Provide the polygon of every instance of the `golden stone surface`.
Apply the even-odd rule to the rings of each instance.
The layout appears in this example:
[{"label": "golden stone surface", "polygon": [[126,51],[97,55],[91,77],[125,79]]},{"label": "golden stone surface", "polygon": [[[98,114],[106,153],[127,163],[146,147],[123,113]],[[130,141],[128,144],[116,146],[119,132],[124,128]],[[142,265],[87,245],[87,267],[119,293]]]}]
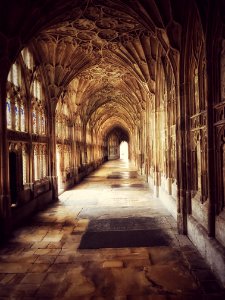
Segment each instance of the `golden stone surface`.
[{"label": "golden stone surface", "polygon": [[[0,296],[17,297],[22,300],[31,295],[34,299],[125,299],[179,299],[185,297],[192,299],[197,299],[202,296],[202,290],[199,283],[193,275],[185,257],[184,249],[193,252],[193,257],[200,262],[195,248],[186,236],[182,238],[182,244],[173,245],[178,237],[175,227],[175,221],[159,201],[143,186],[132,187],[132,183],[141,184],[143,180],[135,171],[134,167],[128,163],[113,161],[106,164],[89,177],[81,184],[61,195],[60,202],[53,205],[44,212],[36,215],[32,220],[32,227],[33,245],[29,233],[29,227],[22,227],[17,229],[12,240],[8,244],[1,248],[0,271]],[[82,237],[86,231],[94,229],[89,227],[92,220],[111,220],[118,218],[116,228],[121,231],[125,230],[132,231],[131,223],[125,223],[125,228],[122,221],[128,218],[136,218],[133,220],[146,220],[146,216],[152,216],[148,229],[153,231],[155,227],[165,232],[169,232],[171,238],[169,246],[136,247],[114,248],[88,249],[78,249]],[[122,186],[116,194],[111,187],[111,180],[107,177],[114,172],[124,174],[125,178],[114,179],[115,183]],[[116,229],[108,225],[104,228],[93,227],[97,231]],[[71,220],[68,231],[67,218],[71,218],[71,211],[74,211],[74,218]],[[48,215],[56,220],[48,225]],[[127,179],[127,172],[133,172],[132,178]],[[40,239],[40,232],[42,236],[41,242],[36,242],[36,234]],[[129,184],[124,191],[123,186],[124,180]],[[75,213],[77,209],[77,202],[80,208],[80,214]],[[209,269],[205,269],[204,277],[210,273]],[[136,201],[128,202],[127,199],[135,199]],[[93,176],[101,180],[94,181]],[[20,252],[17,257],[11,252],[15,253]],[[142,233],[140,223],[138,228]],[[91,205],[97,201],[98,205]],[[155,223],[152,229],[153,219]],[[14,262],[9,262],[14,258]]]}]

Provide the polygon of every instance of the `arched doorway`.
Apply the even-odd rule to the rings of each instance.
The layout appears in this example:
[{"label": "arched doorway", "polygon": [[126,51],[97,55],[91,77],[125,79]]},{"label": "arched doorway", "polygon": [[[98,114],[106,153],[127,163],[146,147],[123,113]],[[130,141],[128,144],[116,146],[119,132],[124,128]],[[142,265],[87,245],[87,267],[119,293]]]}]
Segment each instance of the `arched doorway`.
[{"label": "arched doorway", "polygon": [[127,161],[129,157],[129,147],[128,142],[124,141],[123,140],[120,144],[120,159]]}]

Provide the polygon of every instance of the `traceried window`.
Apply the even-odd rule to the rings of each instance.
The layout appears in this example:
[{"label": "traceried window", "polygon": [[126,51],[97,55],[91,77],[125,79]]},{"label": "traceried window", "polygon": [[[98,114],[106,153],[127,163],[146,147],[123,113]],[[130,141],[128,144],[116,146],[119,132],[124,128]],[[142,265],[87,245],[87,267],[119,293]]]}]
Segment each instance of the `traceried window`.
[{"label": "traceried window", "polygon": [[37,131],[37,120],[36,111],[35,107],[33,107],[32,116],[32,125],[33,133],[36,133]]},{"label": "traceried window", "polygon": [[26,150],[26,146],[24,145],[23,144],[22,151],[22,157],[23,173],[23,184],[26,184],[28,182],[27,173],[28,169],[27,168],[27,158],[28,158]]},{"label": "traceried window", "polygon": [[43,162],[43,177],[46,177],[47,175],[47,169],[48,171],[47,164],[47,147],[48,146],[44,145],[42,150]]},{"label": "traceried window", "polygon": [[20,113],[18,103],[16,99],[14,108],[15,110],[15,130],[19,131],[18,130],[20,129],[20,125],[19,121],[20,117],[19,115]]},{"label": "traceried window", "polygon": [[195,103],[194,113],[200,112],[199,111],[199,77],[198,68],[196,67],[194,71],[194,95],[195,99],[194,103]]},{"label": "traceried window", "polygon": [[36,144],[34,147],[34,180],[39,180],[47,176],[47,145],[45,144]]},{"label": "traceried window", "polygon": [[33,93],[32,110],[32,132],[36,134],[43,135],[47,134],[46,133],[46,114],[43,97],[42,88],[41,84],[36,78],[33,83],[32,93]]},{"label": "traceried window", "polygon": [[68,98],[64,99],[60,99],[57,104],[56,111],[56,121],[55,125],[57,141],[57,172],[59,188],[61,188],[64,182],[70,178],[72,169],[73,169],[71,156],[72,146],[72,126],[71,117],[68,106]]},{"label": "traceried window", "polygon": [[10,129],[18,131],[26,131],[26,113],[24,105],[22,101],[19,97],[13,100],[11,99],[13,98],[8,95],[6,102],[6,110],[7,124],[7,128]]},{"label": "traceried window", "polygon": [[78,116],[76,122],[76,127],[75,125],[76,129],[75,136],[76,141],[81,141],[82,136],[81,129],[81,120],[80,116]]},{"label": "traceried window", "polygon": [[10,129],[17,131],[26,131],[26,113],[25,96],[25,92],[23,84],[22,86],[21,75],[21,71],[20,66],[16,63],[14,64],[13,64],[10,70],[8,77],[8,88],[6,104],[7,124],[7,128]]},{"label": "traceried window", "polygon": [[25,64],[28,69],[32,70],[33,68],[33,63],[34,65],[33,58],[33,57],[30,52],[28,48],[24,48],[26,49],[23,49],[21,53]]},{"label": "traceried window", "polygon": [[86,131],[86,139],[87,143],[91,143],[91,132],[89,124],[87,124]]},{"label": "traceried window", "polygon": [[34,180],[38,180],[39,178],[39,172],[38,157],[38,147],[39,146],[35,145],[34,152]]},{"label": "traceried window", "polygon": [[45,125],[45,115],[43,111],[42,111],[40,115],[40,122],[41,134],[45,134],[46,130]]},{"label": "traceried window", "polygon": [[38,157],[39,161],[39,178],[43,178],[44,177],[43,174],[43,146],[40,146],[39,149],[39,153]]},{"label": "traceried window", "polygon": [[25,116],[25,111],[23,103],[21,103],[20,108],[20,127],[21,131],[25,131],[25,121],[26,123]]},{"label": "traceried window", "polygon": [[58,102],[56,112],[56,136],[60,139],[71,139],[71,131],[70,120],[70,116],[67,104],[61,100],[61,101]]},{"label": "traceried window", "polygon": [[12,83],[14,86],[19,87],[21,84],[21,71],[20,66],[16,63],[15,62],[12,66],[8,76],[8,81]]},{"label": "traceried window", "polygon": [[11,102],[9,98],[7,98],[6,104],[6,108],[7,112],[6,110],[7,116],[7,128],[10,129],[12,128],[12,111]]},{"label": "traceried window", "polygon": [[71,167],[71,146],[69,145],[64,145],[64,167],[66,171],[69,171]]}]

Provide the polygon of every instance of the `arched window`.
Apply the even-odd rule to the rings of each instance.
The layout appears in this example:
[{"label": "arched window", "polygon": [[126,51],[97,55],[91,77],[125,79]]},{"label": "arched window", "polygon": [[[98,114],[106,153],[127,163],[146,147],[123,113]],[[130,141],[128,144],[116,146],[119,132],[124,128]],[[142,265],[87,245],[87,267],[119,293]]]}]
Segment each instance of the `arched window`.
[{"label": "arched window", "polygon": [[24,48],[21,53],[25,64],[28,69],[32,70],[33,68],[34,63],[33,61],[33,57],[30,52],[28,48]]},{"label": "arched window", "polygon": [[28,169],[27,168],[27,154],[26,147],[24,144],[22,147],[22,158],[23,174],[23,184],[26,184],[28,182],[27,173]]},{"label": "arched window", "polygon": [[18,130],[20,129],[19,114],[20,113],[19,108],[18,102],[19,101],[15,100],[15,107],[14,105],[15,113],[15,130],[19,131]]},{"label": "arched window", "polygon": [[36,109],[37,108],[33,107],[32,112],[32,129],[33,133],[37,133],[37,122]]},{"label": "arched window", "polygon": [[7,112],[6,110],[7,116],[7,127],[8,129],[12,129],[12,113],[11,102],[9,98],[7,98],[6,103],[6,108]]},{"label": "arched window", "polygon": [[43,147],[43,153],[42,151],[43,159],[43,177],[46,177],[47,175],[47,147],[45,144]]},{"label": "arched window", "polygon": [[19,87],[21,84],[21,73],[20,66],[16,63],[12,65],[11,70],[8,77],[8,81],[10,81],[14,86]]},{"label": "arched window", "polygon": [[39,177],[40,179],[44,177],[43,174],[44,173],[43,170],[43,146],[42,144],[39,148],[39,168],[40,172],[39,173]]},{"label": "arched window", "polygon": [[32,92],[34,97],[32,103],[32,129],[33,133],[41,135],[45,135],[46,133],[46,114],[44,102],[43,98],[42,87],[40,82],[36,79],[33,82]]},{"label": "arched window", "polygon": [[199,76],[198,67],[196,67],[194,71],[194,95],[195,99],[194,104],[195,104],[194,113],[200,112],[199,111]]},{"label": "arched window", "polygon": [[38,180],[39,178],[39,172],[38,157],[38,151],[39,153],[38,145],[35,145],[34,148],[34,180]]},{"label": "arched window", "polygon": [[47,169],[48,171],[47,164],[47,145],[45,144],[36,144],[34,147],[34,180],[38,180],[42,179],[47,176]]},{"label": "arched window", "polygon": [[6,104],[7,124],[7,128],[10,129],[17,131],[26,131],[26,113],[25,96],[24,98],[25,92],[23,85],[22,87],[21,77],[21,73],[20,66],[16,63],[12,65],[12,66],[8,76],[8,83],[9,81],[8,90]]},{"label": "arched window", "polygon": [[46,129],[45,122],[46,122],[45,119],[45,115],[43,109],[40,114],[40,122],[41,134],[45,134],[46,133]]},{"label": "arched window", "polygon": [[25,112],[24,105],[25,104],[21,103],[20,108],[20,129],[21,131],[25,131],[25,121],[26,123],[25,116]]}]

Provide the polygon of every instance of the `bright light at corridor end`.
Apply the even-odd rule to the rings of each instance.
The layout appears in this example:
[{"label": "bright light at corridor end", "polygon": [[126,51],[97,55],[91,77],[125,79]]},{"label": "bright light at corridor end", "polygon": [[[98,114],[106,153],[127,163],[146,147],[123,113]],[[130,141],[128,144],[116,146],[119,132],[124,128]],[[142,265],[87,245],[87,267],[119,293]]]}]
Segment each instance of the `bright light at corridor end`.
[{"label": "bright light at corridor end", "polygon": [[125,160],[127,161],[128,159],[128,143],[125,141],[124,141],[120,143],[120,159]]}]

